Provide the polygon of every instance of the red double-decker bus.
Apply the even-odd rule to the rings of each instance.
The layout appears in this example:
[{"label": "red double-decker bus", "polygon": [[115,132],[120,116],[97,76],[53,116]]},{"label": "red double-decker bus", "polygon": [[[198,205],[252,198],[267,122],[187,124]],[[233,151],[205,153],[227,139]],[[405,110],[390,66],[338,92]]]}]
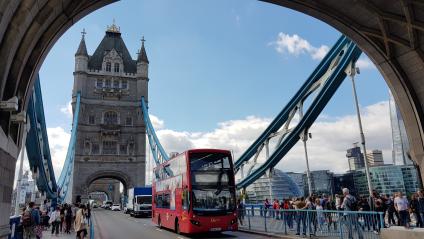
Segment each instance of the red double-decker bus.
[{"label": "red double-decker bus", "polygon": [[152,221],[161,227],[165,227],[173,230],[177,233],[195,233],[213,231],[233,231],[238,230],[236,210],[236,193],[235,182],[232,159],[230,151],[213,149],[193,149],[180,154],[159,166],[154,169],[154,173],[152,187],[152,195],[153,199],[152,210]]}]

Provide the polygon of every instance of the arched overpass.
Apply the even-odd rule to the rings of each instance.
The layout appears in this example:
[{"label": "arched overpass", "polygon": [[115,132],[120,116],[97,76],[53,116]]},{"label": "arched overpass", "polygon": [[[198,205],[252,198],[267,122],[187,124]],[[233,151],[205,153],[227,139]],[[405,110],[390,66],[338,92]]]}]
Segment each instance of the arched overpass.
[{"label": "arched overpass", "polygon": [[[420,172],[424,172],[424,136],[423,127],[424,85],[422,79],[424,75],[424,42],[423,38],[424,26],[424,2],[416,0],[309,0],[266,0],[271,3],[299,11],[324,21],[355,41],[377,66],[393,93],[403,116],[411,146],[411,155],[413,160],[422,167]],[[16,0],[12,1],[0,0],[0,97],[3,102],[15,96],[19,99],[19,111],[25,111],[35,77],[48,52],[61,35],[77,21],[91,12],[115,1],[113,0],[82,0],[78,1],[66,0]],[[8,110],[0,109],[0,170],[5,173],[0,174],[0,233],[0,238],[8,233],[8,214],[10,206],[14,174],[17,155],[21,146],[22,128],[18,122],[11,121],[11,114]],[[279,24],[271,22],[268,24]]]}]

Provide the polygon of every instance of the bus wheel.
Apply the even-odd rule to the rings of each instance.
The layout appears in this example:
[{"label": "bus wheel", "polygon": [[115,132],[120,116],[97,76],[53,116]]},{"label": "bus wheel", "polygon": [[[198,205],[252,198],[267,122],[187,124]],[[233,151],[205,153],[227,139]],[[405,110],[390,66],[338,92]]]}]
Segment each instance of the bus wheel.
[{"label": "bus wheel", "polygon": [[175,221],[175,233],[177,234],[181,234],[179,225],[178,218],[176,218]]}]

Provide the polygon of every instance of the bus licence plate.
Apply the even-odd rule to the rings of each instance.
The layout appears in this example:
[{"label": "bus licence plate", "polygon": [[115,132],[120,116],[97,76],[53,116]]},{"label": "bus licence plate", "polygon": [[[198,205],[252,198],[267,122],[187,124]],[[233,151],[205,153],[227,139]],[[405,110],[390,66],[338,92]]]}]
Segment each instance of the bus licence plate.
[{"label": "bus licence plate", "polygon": [[210,231],[221,231],[221,228],[219,227],[215,228],[210,228]]}]

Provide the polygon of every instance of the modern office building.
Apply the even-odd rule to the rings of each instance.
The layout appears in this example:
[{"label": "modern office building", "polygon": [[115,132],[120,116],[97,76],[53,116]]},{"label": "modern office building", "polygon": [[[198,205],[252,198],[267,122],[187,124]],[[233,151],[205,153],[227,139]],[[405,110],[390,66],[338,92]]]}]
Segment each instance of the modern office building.
[{"label": "modern office building", "polygon": [[250,203],[263,203],[266,198],[271,199],[275,198],[280,200],[291,197],[297,197],[301,196],[301,192],[299,188],[296,184],[292,179],[292,178],[282,171],[275,168],[271,176],[265,175],[260,178],[254,183],[250,185],[247,189],[247,201]]},{"label": "modern office building", "polygon": [[304,196],[305,194],[304,190],[305,184],[305,182],[306,182],[307,185],[307,181],[305,181],[304,182],[304,173],[286,172],[287,175],[293,180],[300,190],[301,195],[299,196]]},{"label": "modern office building", "polygon": [[404,122],[398,107],[395,102],[392,94],[389,90],[389,101],[390,115],[392,134],[392,157],[394,165],[411,165],[412,161],[408,155],[409,149],[409,142],[407,136],[405,127]]},{"label": "modern office building", "polygon": [[[375,190],[379,193],[388,194],[392,194],[399,191],[403,193],[409,194],[416,191],[421,188],[419,180],[417,171],[415,167],[411,165],[384,165],[380,166],[370,167],[369,170],[371,178],[371,182],[373,190]],[[354,172],[354,186],[357,191],[359,195],[368,195],[368,189],[366,176],[365,169],[361,169]]]},{"label": "modern office building", "polygon": [[[311,171],[311,185],[313,193],[318,194],[332,194],[334,190],[334,179],[333,181],[334,174],[328,170],[317,170],[315,171]],[[300,173],[288,172],[287,175],[289,175],[298,186],[301,190],[302,196],[310,195],[309,194],[307,177],[306,173]]]},{"label": "modern office building", "polygon": [[[312,192],[318,195],[325,194],[333,194],[334,185],[333,184],[333,178],[334,174],[328,170],[318,170],[314,171],[311,171],[310,176],[311,174],[311,182]],[[307,177],[306,172],[303,176],[304,185],[304,189],[305,195],[309,195],[308,185],[307,181]]]},{"label": "modern office building", "polygon": [[334,194],[338,194],[341,195],[342,193],[342,189],[347,187],[352,195],[356,195],[357,194],[354,181],[354,173],[355,172],[351,171],[343,174],[334,174],[333,179],[333,188],[334,186],[333,192]]},{"label": "modern office building", "polygon": [[370,167],[375,166],[380,166],[384,165],[383,155],[381,150],[373,150],[370,152],[367,151],[367,155],[366,156],[368,164]]},{"label": "modern office building", "polygon": [[362,153],[360,148],[356,142],[353,146],[353,148],[348,149],[347,152],[346,157],[348,158],[349,170],[350,171],[360,169],[365,167],[364,158],[363,153]]}]

